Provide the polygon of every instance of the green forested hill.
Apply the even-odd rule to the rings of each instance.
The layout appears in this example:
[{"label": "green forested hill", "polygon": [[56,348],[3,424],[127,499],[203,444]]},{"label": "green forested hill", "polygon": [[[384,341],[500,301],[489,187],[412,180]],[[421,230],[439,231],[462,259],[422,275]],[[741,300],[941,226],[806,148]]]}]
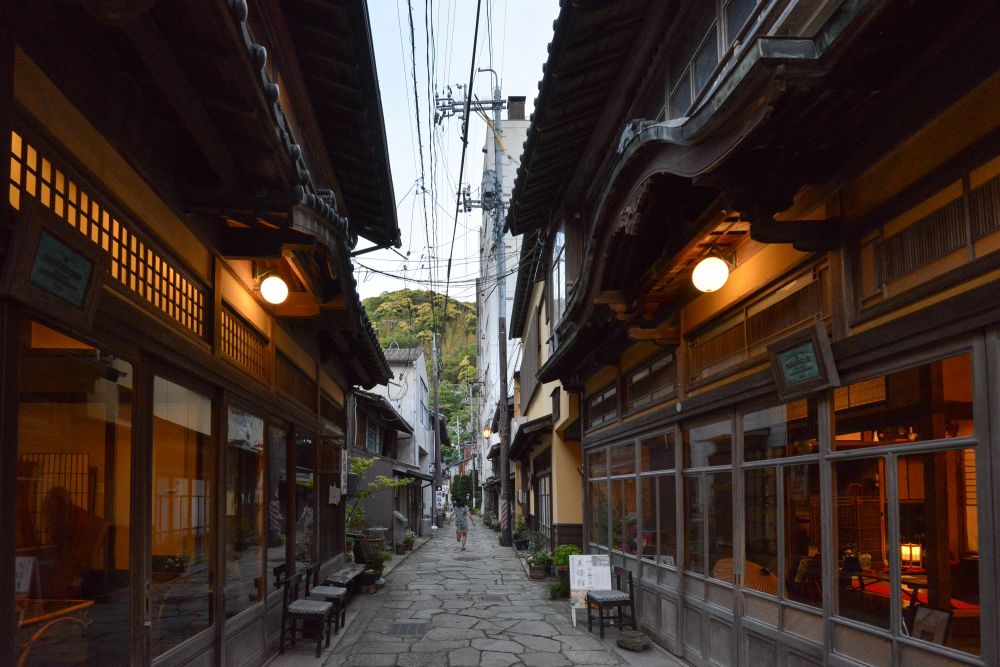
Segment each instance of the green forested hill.
[{"label": "green forested hill", "polygon": [[[441,322],[445,312],[445,297],[432,291],[404,289],[365,299],[363,304],[383,347],[422,347],[427,360],[429,378],[431,377],[432,343],[432,325],[437,324],[437,331],[441,331]],[[449,431],[454,442],[456,415],[463,428],[463,439],[469,437],[469,406],[461,401],[467,394],[466,386],[476,381],[476,307],[474,303],[465,303],[448,298],[447,319],[442,349],[442,367],[440,401],[442,412],[448,417]]]}]

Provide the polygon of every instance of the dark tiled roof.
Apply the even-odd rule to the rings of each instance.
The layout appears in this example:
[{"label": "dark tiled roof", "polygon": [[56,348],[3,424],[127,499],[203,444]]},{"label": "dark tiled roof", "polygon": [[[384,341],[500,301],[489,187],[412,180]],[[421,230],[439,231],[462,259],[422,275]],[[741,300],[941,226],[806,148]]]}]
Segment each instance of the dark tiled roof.
[{"label": "dark tiled roof", "polygon": [[391,363],[396,362],[411,362],[417,360],[423,352],[421,348],[384,348],[383,350],[386,360]]}]

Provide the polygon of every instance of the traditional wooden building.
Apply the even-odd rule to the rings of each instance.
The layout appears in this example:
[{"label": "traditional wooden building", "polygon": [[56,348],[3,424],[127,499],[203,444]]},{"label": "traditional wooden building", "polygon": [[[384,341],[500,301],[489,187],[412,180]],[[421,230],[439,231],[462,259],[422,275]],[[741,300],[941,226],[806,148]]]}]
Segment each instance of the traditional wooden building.
[{"label": "traditional wooden building", "polygon": [[[400,243],[366,7],[362,0],[189,2],[41,2],[0,4],[0,134],[7,157],[0,162],[6,191],[0,202],[0,352],[0,533],[6,536],[0,556],[0,663],[34,665],[259,665],[276,652],[281,598],[273,568],[338,567],[344,557],[342,477],[350,391],[386,381],[389,369],[357,295],[349,257],[360,236],[380,246]],[[284,301],[269,294],[274,277],[284,282]]]},{"label": "traditional wooden building", "polygon": [[535,236],[521,244],[510,326],[511,337],[521,339],[521,363],[517,373],[509,455],[514,482],[511,488],[516,500],[516,512],[525,519],[525,526],[543,535],[550,551],[563,544],[583,545],[583,505],[581,477],[582,464],[578,397],[565,391],[558,381],[539,382],[537,376],[540,366],[547,360],[550,349],[551,326],[544,279],[538,279],[540,245]]},{"label": "traditional wooden building", "polygon": [[[1000,309],[997,302],[1000,237],[1000,13],[991,2],[745,0],[660,2],[630,0],[562,5],[514,191],[508,226],[541,249],[533,258],[551,326],[549,349],[536,378],[579,393],[584,466],[586,546],[637,573],[640,625],[672,652],[698,665],[994,665],[1000,660],[997,574],[1000,405]],[[699,280],[712,263],[722,271],[714,285]]]}]

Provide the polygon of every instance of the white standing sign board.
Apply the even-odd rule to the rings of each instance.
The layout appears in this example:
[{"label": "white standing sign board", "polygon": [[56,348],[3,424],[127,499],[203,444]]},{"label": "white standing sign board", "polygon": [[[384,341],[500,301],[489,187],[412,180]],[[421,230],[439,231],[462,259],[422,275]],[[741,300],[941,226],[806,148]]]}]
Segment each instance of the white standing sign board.
[{"label": "white standing sign board", "polygon": [[570,555],[570,601],[573,623],[575,628],[577,609],[586,609],[587,604],[586,599],[587,592],[593,590],[608,590],[612,589],[611,580],[610,560],[608,555]]}]

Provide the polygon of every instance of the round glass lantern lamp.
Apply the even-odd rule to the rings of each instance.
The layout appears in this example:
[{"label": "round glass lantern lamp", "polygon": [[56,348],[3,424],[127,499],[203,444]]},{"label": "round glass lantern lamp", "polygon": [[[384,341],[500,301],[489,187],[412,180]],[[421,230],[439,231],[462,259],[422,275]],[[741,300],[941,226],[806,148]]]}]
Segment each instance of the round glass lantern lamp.
[{"label": "round glass lantern lamp", "polygon": [[283,303],[288,298],[289,290],[287,284],[282,278],[276,275],[270,275],[263,279],[260,284],[260,292],[265,301],[275,305]]},{"label": "round glass lantern lamp", "polygon": [[696,265],[692,274],[692,282],[697,289],[703,292],[713,292],[722,288],[728,280],[730,269],[728,262],[721,258],[713,255],[703,259]]}]

